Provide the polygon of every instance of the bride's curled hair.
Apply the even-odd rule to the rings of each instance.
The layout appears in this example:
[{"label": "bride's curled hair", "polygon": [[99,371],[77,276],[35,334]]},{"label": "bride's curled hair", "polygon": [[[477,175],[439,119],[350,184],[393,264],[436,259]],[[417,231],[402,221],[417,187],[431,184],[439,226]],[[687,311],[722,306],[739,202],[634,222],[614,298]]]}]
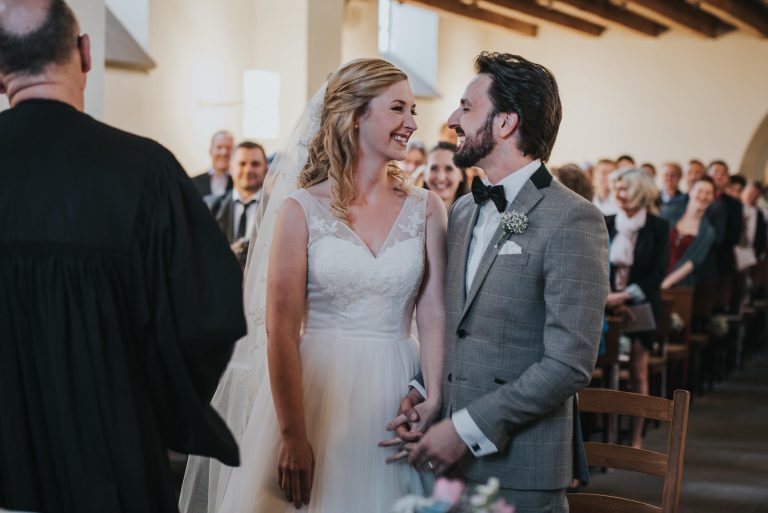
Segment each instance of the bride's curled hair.
[{"label": "bride's curled hair", "polygon": [[[351,173],[358,154],[357,133],[354,126],[356,119],[365,114],[370,101],[390,86],[407,78],[405,73],[390,63],[380,59],[358,59],[348,63],[332,74],[328,80],[323,104],[319,131],[307,146],[308,160],[300,174],[298,186],[305,189],[327,179],[330,183],[331,197],[331,210],[338,219],[348,222],[348,206],[355,199],[356,193]],[[394,162],[389,162],[387,174],[394,178],[398,188],[405,191],[407,187],[403,173]]]}]

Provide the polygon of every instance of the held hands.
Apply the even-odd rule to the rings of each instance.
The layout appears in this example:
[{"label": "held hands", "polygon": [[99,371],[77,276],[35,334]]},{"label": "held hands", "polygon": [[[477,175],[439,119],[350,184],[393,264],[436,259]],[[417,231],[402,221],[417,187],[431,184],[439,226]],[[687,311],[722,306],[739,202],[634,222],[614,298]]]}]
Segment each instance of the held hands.
[{"label": "held hands", "polygon": [[309,504],[314,470],[314,458],[313,451],[306,437],[294,439],[284,437],[281,441],[278,454],[278,483],[287,501],[292,503],[296,509],[302,508],[302,504]]},{"label": "held hands", "polygon": [[429,427],[439,416],[441,412],[441,404],[439,400],[431,399],[426,400],[414,388],[401,401],[397,416],[388,423],[386,427],[387,431],[395,431],[397,436],[379,443],[379,447],[399,447],[400,451],[386,459],[387,463],[391,463],[407,457],[411,448],[419,441]]}]

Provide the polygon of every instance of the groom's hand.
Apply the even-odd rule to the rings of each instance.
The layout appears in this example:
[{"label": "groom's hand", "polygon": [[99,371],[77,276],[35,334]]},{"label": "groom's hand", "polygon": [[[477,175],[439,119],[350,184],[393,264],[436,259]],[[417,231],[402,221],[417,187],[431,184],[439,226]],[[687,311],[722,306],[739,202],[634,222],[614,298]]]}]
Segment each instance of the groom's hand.
[{"label": "groom's hand", "polygon": [[469,450],[458,434],[450,417],[432,426],[416,445],[411,448],[409,462],[417,469],[424,471],[429,471],[439,474],[444,473],[464,456]]}]

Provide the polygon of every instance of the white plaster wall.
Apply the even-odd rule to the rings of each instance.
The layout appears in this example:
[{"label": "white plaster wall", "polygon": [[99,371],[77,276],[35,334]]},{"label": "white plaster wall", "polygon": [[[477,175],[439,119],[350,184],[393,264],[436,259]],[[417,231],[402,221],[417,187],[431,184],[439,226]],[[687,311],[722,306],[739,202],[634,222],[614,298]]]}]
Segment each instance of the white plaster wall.
[{"label": "white plaster wall", "polygon": [[[751,136],[768,111],[768,42],[743,33],[731,34],[716,40],[707,40],[679,31],[672,31],[656,39],[640,36],[622,29],[608,29],[601,38],[593,38],[540,22],[539,37],[531,38],[448,14],[441,14],[438,80],[441,99],[419,99],[418,136],[428,144],[436,142],[439,127],[456,107],[464,87],[474,74],[471,62],[481,50],[517,53],[550,67],[559,82],[564,110],[564,117],[551,161],[557,163],[598,159],[604,156],[615,157],[622,153],[632,153],[638,161],[684,160],[695,156],[704,160],[723,158],[737,169]],[[376,7],[373,1],[351,0],[345,30],[343,59],[375,55]]]},{"label": "white plaster wall", "polygon": [[243,97],[242,90],[243,72],[248,69],[269,69],[281,73],[281,135],[277,141],[262,141],[269,152],[278,149],[290,133],[305,104],[307,85],[307,0],[228,0],[221,2],[206,0],[156,0],[151,2],[150,42],[149,52],[158,67],[146,74],[108,68],[106,75],[107,104],[106,121],[121,128],[156,139],[171,150],[190,174],[197,174],[209,166],[208,148],[211,135],[218,129],[229,129],[239,139],[242,132]]},{"label": "white plaster wall", "polygon": [[[737,33],[712,41],[674,30],[655,40],[620,29],[610,29],[600,38],[591,38],[543,23],[538,38],[531,38],[441,13],[438,82],[442,98],[418,100],[418,136],[428,144],[435,143],[439,127],[456,106],[464,87],[473,75],[472,60],[482,49],[519,53],[549,67],[559,80],[565,115],[551,161],[555,164],[631,153],[640,161],[725,158],[736,169],[752,134],[768,110],[768,41]],[[198,173],[208,165],[207,147],[211,132],[224,127],[241,134],[242,71],[249,68],[274,69],[282,74],[281,137],[274,141],[265,141],[268,151],[280,150],[305,104],[307,92],[325,71],[307,66],[308,53],[337,37],[330,26],[325,41],[320,30],[308,29],[308,2],[332,2],[332,11],[339,0],[225,0],[155,0],[151,1],[150,53],[159,66],[147,75],[109,69],[105,72],[106,122],[154,138],[173,150],[190,173]],[[341,63],[355,58],[377,55],[377,9],[375,0],[348,0],[341,33]],[[332,58],[322,65],[332,69]]]}]

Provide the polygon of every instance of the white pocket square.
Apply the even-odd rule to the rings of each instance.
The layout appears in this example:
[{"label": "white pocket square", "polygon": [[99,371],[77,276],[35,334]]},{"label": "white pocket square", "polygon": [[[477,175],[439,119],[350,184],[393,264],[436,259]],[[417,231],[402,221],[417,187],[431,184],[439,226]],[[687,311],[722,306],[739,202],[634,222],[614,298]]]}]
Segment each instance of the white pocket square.
[{"label": "white pocket square", "polygon": [[522,248],[518,244],[513,241],[506,241],[503,245],[499,251],[498,255],[515,255],[522,254]]}]

